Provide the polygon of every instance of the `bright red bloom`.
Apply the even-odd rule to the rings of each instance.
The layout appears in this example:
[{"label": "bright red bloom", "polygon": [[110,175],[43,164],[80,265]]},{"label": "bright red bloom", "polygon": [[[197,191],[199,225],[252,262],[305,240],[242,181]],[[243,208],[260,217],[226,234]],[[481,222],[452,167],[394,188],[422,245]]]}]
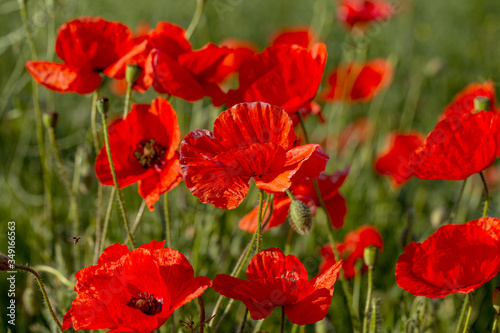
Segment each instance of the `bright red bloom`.
[{"label": "bright red bloom", "polygon": [[322,77],[327,55],[325,44],[319,43],[312,46],[311,51],[298,45],[281,44],[268,47],[261,54],[257,54],[244,63],[239,73],[239,88],[228,92],[225,102],[229,107],[242,102],[255,102],[260,101],[281,107],[288,113],[295,113],[302,108],[308,107],[316,95]]},{"label": "bright red bloom", "polygon": [[363,63],[353,62],[336,67],[328,76],[328,84],[331,86],[321,94],[321,98],[326,101],[342,101],[354,103],[355,102],[368,102],[391,83],[393,72],[392,65],[385,59],[379,58]]},{"label": "bright red bloom", "polygon": [[474,109],[474,99],[479,96],[488,97],[491,101],[490,109],[487,111],[494,111],[495,101],[495,92],[494,85],[492,81],[487,81],[483,83],[471,83],[457,94],[453,99],[451,103],[447,105],[440,116],[440,119],[448,118],[453,117],[459,117],[465,114],[471,113]]},{"label": "bright red bloom", "polygon": [[489,167],[495,160],[497,156],[497,120],[494,113],[489,111],[482,111],[475,114],[470,113],[459,117],[446,118],[439,122],[434,129],[427,137],[424,143],[410,155],[410,169],[416,177],[430,180],[435,179],[462,180]]},{"label": "bright red bloom", "polygon": [[237,207],[243,200],[248,192],[250,179],[254,178],[258,188],[271,193],[282,193],[292,185],[292,181],[297,182],[310,178],[316,178],[325,169],[328,157],[317,143],[293,147],[296,139],[291,119],[283,109],[267,104],[258,102],[239,104],[224,112],[215,120],[213,133],[206,130],[196,130],[187,135],[181,144],[181,164],[185,181],[192,194],[196,196],[204,203],[210,203],[217,207],[231,209]]},{"label": "bright red bloom", "polygon": [[[317,180],[320,192],[333,226],[338,229],[342,227],[344,223],[344,219],[347,212],[347,206],[344,198],[339,192],[340,187],[344,182],[349,172],[349,167],[341,171],[337,171],[331,175],[321,173]],[[301,201],[309,206],[314,217],[317,208],[321,206],[312,180],[307,180],[293,185],[290,189],[296,199]],[[288,215],[291,199],[286,195],[281,195],[275,197],[271,216],[263,231],[276,227],[285,222]],[[258,207],[256,207],[242,218],[239,222],[239,227],[243,230],[253,233],[256,229],[258,224]],[[263,219],[265,220],[270,216],[268,211]]]},{"label": "bright red bloom", "polygon": [[97,265],[87,267],[76,273],[75,291],[78,293],[71,307],[65,315],[63,321],[63,330],[72,327],[76,330],[89,329],[89,330],[110,329],[107,333],[118,332],[150,332],[162,326],[176,309],[202,295],[205,290],[211,286],[211,279],[202,276],[194,277],[193,268],[181,253],[172,249],[163,248],[165,241],[153,241],[129,252],[127,246],[116,243],[106,248],[100,257]]},{"label": "bright red bloom", "polygon": [[317,39],[316,34],[311,27],[307,26],[289,26],[291,27],[286,27],[279,30],[272,36],[271,41],[271,45],[278,45],[280,44],[291,45],[295,44],[307,49],[308,49],[315,43]]},{"label": "bright red bloom", "polygon": [[475,290],[495,276],[500,270],[500,219],[487,217],[461,224],[444,225],[422,243],[413,242],[406,246],[404,253],[399,257],[395,272],[397,284],[403,289],[416,296],[425,296],[431,298],[443,298],[452,293],[469,293]]},{"label": "bright red bloom", "polygon": [[388,19],[393,16],[395,10],[390,2],[387,2],[383,0],[342,0],[337,10],[337,18],[350,30],[354,28],[363,30],[364,32],[370,23],[376,20],[379,21]]},{"label": "bright red bloom", "polygon": [[213,282],[213,289],[227,297],[242,301],[248,309],[253,320],[263,319],[269,316],[275,307],[284,306],[285,313],[291,322],[298,325],[311,324],[323,319],[326,315],[331,304],[334,287],[342,262],[340,262],[308,281],[308,274],[301,262],[293,255],[285,256],[279,248],[270,248],[255,255],[251,260],[247,269],[247,275],[248,281],[223,274],[218,274]]},{"label": "bright red bloom", "polygon": [[413,152],[416,149],[422,145],[424,137],[422,134],[415,132],[403,133],[397,132],[393,132],[389,134],[386,147],[383,150],[376,158],[375,163],[375,170],[381,174],[390,176],[392,179],[393,185],[398,186],[402,185],[412,177],[412,173],[409,166],[410,156]]},{"label": "bright red bloom", "polygon": [[[339,255],[343,262],[344,275],[346,279],[352,279],[355,275],[355,266],[356,260],[360,259],[363,260],[364,249],[369,246],[372,245],[376,246],[381,252],[383,249],[383,240],[376,227],[365,225],[357,229],[346,234],[343,242],[337,242],[337,248]],[[320,248],[320,253],[323,258],[323,260],[320,266],[320,272],[324,272],[336,263],[332,248],[330,244],[324,246]],[[363,273],[367,270],[367,266],[363,264],[362,273]]]},{"label": "bright red bloom", "polygon": [[[118,120],[109,126],[109,135],[110,147],[119,187],[122,188],[138,182],[139,186],[139,193],[146,201],[150,210],[154,209],[153,205],[158,199],[161,194],[174,188],[182,180],[181,169],[179,163],[179,154],[177,150],[180,139],[179,127],[177,121],[177,115],[169,103],[161,97],[154,100],[152,105],[144,104],[133,104],[130,112],[124,120]],[[113,182],[105,146],[103,147],[97,157],[95,168],[97,177],[102,184],[112,186]]]},{"label": "bright red bloom", "polygon": [[105,71],[107,67],[111,65],[129,50],[133,45],[132,33],[128,27],[120,23],[107,21],[98,17],[82,17],[66,23],[59,28],[55,46],[56,54],[63,60],[64,64],[42,61],[28,61],[25,66],[37,82],[54,91],[61,92],[85,94],[95,91],[99,86],[102,80],[99,72]]}]

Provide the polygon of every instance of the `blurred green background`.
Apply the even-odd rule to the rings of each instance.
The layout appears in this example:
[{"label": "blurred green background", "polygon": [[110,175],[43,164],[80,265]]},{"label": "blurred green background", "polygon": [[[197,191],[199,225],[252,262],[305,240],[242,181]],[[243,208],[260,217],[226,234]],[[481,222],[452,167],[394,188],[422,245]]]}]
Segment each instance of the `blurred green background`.
[{"label": "blurred green background", "polygon": [[[490,79],[497,84],[500,71],[500,48],[498,42],[500,31],[500,1],[439,0],[396,1],[397,14],[389,21],[375,24],[362,41],[354,41],[338,23],[335,14],[337,3],[333,0],[302,1],[294,0],[207,0],[202,18],[191,40],[195,50],[208,42],[217,43],[228,37],[249,40],[264,48],[273,32],[283,26],[311,24],[328,47],[328,59],[325,73],[341,62],[364,53],[366,58],[387,57],[396,64],[394,78],[390,87],[368,104],[323,106],[324,116],[334,124],[330,133],[315,119],[308,119],[307,125],[315,142],[322,141],[326,135],[335,135],[348,123],[360,117],[369,117],[375,124],[374,140],[343,156],[330,155],[329,172],[352,164],[351,173],[341,190],[347,201],[348,209],[345,225],[336,235],[338,241],[348,232],[364,224],[376,225],[386,242],[375,275],[375,295],[381,303],[380,332],[399,332],[403,299],[409,307],[414,296],[407,295],[395,284],[394,269],[399,252],[398,237],[409,215],[413,215],[415,240],[422,240],[432,233],[450,212],[461,183],[452,181],[427,181],[414,179],[399,189],[392,187],[388,178],[377,175],[373,169],[373,157],[384,147],[386,134],[393,130],[417,130],[426,134],[433,128],[441,111],[457,92],[469,83]],[[64,161],[72,175],[76,156],[81,162],[81,180],[79,197],[81,226],[77,236],[72,230],[72,221],[68,220],[68,198],[56,172],[54,159],[50,160],[56,224],[53,231],[44,220],[42,176],[36,139],[30,77],[23,66],[31,57],[21,20],[17,1],[4,0],[0,4],[0,214],[0,251],[6,251],[7,221],[16,221],[16,259],[18,264],[45,265],[56,268],[73,283],[75,271],[93,263],[97,183],[93,169],[94,154],[90,134],[91,95],[57,94],[40,87],[42,110],[59,112],[57,135]],[[239,209],[228,211],[201,204],[182,184],[171,192],[170,211],[172,216],[174,247],[188,257],[197,274],[214,278],[217,273],[229,273],[251,236],[237,227],[237,221],[257,203],[255,187]],[[53,52],[56,29],[65,22],[76,17],[90,15],[125,23],[133,30],[143,20],[154,26],[158,21],[166,20],[187,28],[196,7],[196,0],[89,1],[28,1],[28,13],[40,59],[59,61]],[[22,273],[17,273],[17,332],[44,332],[55,331],[33,280]],[[318,211],[311,235],[293,237],[292,252],[305,263],[311,277],[316,274],[320,258],[317,252],[319,246],[327,243],[324,212]],[[178,114],[182,136],[197,128],[213,129],[213,121],[220,112],[206,100],[190,103],[174,98],[172,103]],[[483,202],[482,185],[478,176],[474,174],[467,183],[456,219],[461,223],[481,216]],[[491,329],[493,314],[490,301],[494,283],[490,282],[473,294],[474,307],[471,332],[485,332]],[[136,236],[137,244],[164,239],[163,205],[159,201],[154,212],[146,211]],[[448,332],[455,325],[463,294],[431,302],[436,308],[436,332]],[[59,318],[66,312],[75,296],[73,290],[51,274],[43,273],[43,278]],[[332,321],[336,332],[349,332],[340,284],[338,283],[328,318]],[[110,223],[107,244],[124,241],[125,233],[115,204]],[[285,225],[264,234],[264,247],[279,246],[283,249],[289,226]],[[236,331],[245,307],[237,301],[219,331]],[[130,220],[134,219],[141,202],[135,185],[123,190]],[[6,326],[7,282],[2,272],[0,276],[0,333]],[[279,311],[275,311],[260,328],[274,333],[279,327]],[[111,98],[111,113],[121,114],[122,98],[113,96],[106,85],[103,92]],[[496,184],[492,183],[489,216],[499,216]],[[191,313],[196,317],[199,310],[193,301],[176,312],[176,321]],[[204,295],[207,313],[211,313],[218,294],[210,289]],[[153,91],[134,95],[134,101],[148,103],[157,96]],[[332,328],[308,325],[307,332],[330,332]],[[67,239],[82,236],[77,246]],[[106,206],[110,190],[106,187],[104,200]],[[351,53],[347,46],[358,46],[357,52]],[[73,259],[75,251],[81,256],[80,262]],[[490,174],[499,171],[496,163]]]}]

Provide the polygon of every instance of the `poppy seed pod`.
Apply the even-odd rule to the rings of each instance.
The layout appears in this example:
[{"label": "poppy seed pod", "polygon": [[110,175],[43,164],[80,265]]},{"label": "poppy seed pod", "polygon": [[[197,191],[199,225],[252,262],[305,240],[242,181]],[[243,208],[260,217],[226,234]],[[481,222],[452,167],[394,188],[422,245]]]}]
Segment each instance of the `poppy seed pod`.
[{"label": "poppy seed pod", "polygon": [[478,96],[474,98],[474,111],[476,112],[483,111],[487,111],[490,109],[491,105],[491,99],[488,97],[482,96]]},{"label": "poppy seed pod", "polygon": [[109,110],[109,99],[106,97],[102,97],[102,96],[97,99],[97,109],[102,116],[103,114],[103,116],[107,114]]},{"label": "poppy seed pod", "polygon": [[139,65],[135,64],[130,64],[126,66],[125,77],[128,84],[133,84],[139,77],[141,75],[142,69]]},{"label": "poppy seed pod", "polygon": [[10,259],[7,256],[0,252],[0,271],[6,271],[10,269],[11,268],[9,263]]},{"label": "poppy seed pod", "polygon": [[378,254],[379,252],[377,247],[373,245],[368,245],[364,250],[363,257],[364,263],[370,268],[368,269],[373,269],[376,264],[378,261]]},{"label": "poppy seed pod", "polygon": [[291,225],[295,231],[301,235],[307,234],[311,231],[312,225],[312,215],[311,211],[308,206],[301,201],[297,200],[293,200],[290,205],[289,216],[289,220]]}]

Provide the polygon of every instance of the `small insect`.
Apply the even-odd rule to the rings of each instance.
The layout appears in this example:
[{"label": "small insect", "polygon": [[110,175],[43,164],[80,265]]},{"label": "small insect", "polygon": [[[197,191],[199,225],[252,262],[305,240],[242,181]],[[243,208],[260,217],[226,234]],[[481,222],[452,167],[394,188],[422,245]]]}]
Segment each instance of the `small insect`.
[{"label": "small insect", "polygon": [[75,245],[77,244],[81,237],[82,236],[75,236],[68,239],[68,240],[73,242]]}]

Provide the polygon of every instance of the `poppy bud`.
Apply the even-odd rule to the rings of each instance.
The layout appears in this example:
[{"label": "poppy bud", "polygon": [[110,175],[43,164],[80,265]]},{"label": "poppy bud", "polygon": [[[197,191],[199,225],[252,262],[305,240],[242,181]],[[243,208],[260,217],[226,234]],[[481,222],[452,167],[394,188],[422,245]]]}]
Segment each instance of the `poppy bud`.
[{"label": "poppy bud", "polygon": [[373,269],[376,264],[378,260],[378,254],[379,252],[377,247],[373,245],[368,245],[364,250],[363,257],[364,263],[370,268],[368,269]]},{"label": "poppy bud", "polygon": [[57,124],[58,120],[58,113],[52,112],[46,112],[48,113],[44,113],[42,118],[44,125],[48,128],[55,128]]},{"label": "poppy bud", "polygon": [[126,66],[126,68],[125,77],[128,84],[133,84],[139,77],[142,71],[141,67],[140,67],[136,64],[130,64]]},{"label": "poppy bud", "polygon": [[0,252],[0,271],[7,271],[10,269],[11,269],[9,261],[11,260],[7,257],[7,256]]},{"label": "poppy bud", "polygon": [[290,204],[289,215],[289,220],[291,225],[298,234],[303,235],[309,233],[312,227],[312,214],[308,206],[301,201],[295,200]]},{"label": "poppy bud", "polygon": [[485,111],[486,111],[490,110],[491,102],[490,98],[482,96],[478,96],[474,98],[474,112]]},{"label": "poppy bud", "polygon": [[105,115],[108,113],[109,109],[109,99],[106,97],[102,97],[102,96],[97,99],[97,109],[101,115]]},{"label": "poppy bud", "polygon": [[495,287],[495,289],[493,295],[492,303],[495,311],[495,313],[500,313],[500,287]]}]

